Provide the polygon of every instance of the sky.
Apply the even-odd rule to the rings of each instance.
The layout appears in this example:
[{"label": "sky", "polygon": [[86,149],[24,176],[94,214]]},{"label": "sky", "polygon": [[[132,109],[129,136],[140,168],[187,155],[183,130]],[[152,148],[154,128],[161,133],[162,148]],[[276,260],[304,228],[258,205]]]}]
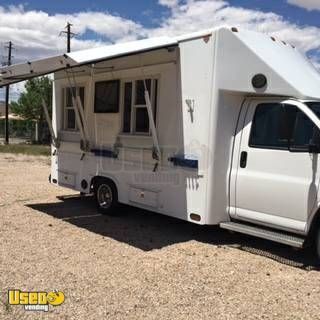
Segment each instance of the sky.
[{"label": "sky", "polygon": [[[73,23],[72,30],[77,34],[72,40],[72,50],[79,50],[97,46],[157,36],[167,35],[172,36],[219,26],[233,26],[263,32],[281,39],[294,45],[306,54],[320,70],[320,0],[133,0],[90,0],[65,1],[33,0],[21,1],[17,0],[7,1],[0,0],[0,63],[5,63],[7,54],[6,43],[11,40],[14,44],[13,63],[37,59],[54,55],[66,51],[66,40],[64,36],[59,35],[68,22]],[[16,100],[24,89],[23,84],[12,85],[10,93],[12,100]],[[0,89],[0,100],[3,100],[3,90]]]}]

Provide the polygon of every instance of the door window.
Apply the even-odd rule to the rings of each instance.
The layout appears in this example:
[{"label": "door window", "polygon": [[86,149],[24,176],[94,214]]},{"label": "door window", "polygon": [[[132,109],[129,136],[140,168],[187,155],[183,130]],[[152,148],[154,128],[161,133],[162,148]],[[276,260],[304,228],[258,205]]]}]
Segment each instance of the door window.
[{"label": "door window", "polygon": [[279,149],[288,150],[288,136],[286,130],[286,113],[285,109],[282,104],[278,103],[265,103],[263,104],[259,104],[256,108],[251,131],[250,139],[249,143],[250,147],[262,148]]},{"label": "door window", "polygon": [[318,132],[318,128],[314,124],[302,111],[295,106],[286,104],[286,105],[279,103],[266,103],[257,105],[253,121],[249,142],[249,146],[255,148],[263,148],[284,150],[309,152],[309,145],[313,143],[315,137]]}]

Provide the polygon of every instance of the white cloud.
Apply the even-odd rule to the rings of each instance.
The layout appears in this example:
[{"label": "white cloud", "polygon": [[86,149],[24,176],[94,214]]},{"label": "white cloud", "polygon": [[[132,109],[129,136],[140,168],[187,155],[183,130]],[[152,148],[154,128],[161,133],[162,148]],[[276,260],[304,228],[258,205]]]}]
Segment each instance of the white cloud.
[{"label": "white cloud", "polygon": [[179,4],[179,0],[159,0],[158,2],[160,3],[158,4],[169,7],[173,8],[171,7],[175,7]]},{"label": "white cloud", "polygon": [[[45,12],[32,10],[27,12],[22,5],[17,7],[11,6],[6,8],[0,6],[0,43],[10,40],[14,43],[17,50],[15,53],[15,60],[18,61],[52,55],[58,52],[65,52],[66,41],[64,37],[58,36],[61,31],[69,20],[73,25],[73,31],[78,34],[78,39],[73,39],[72,43],[74,51],[98,45],[112,41],[115,42],[126,39],[134,39],[138,36],[143,35],[143,28],[140,24],[128,19],[105,12],[83,12],[72,14],[60,14],[50,15]],[[84,40],[80,37],[88,31],[95,32],[102,41]]]},{"label": "white cloud", "polygon": [[24,91],[25,87],[25,82],[19,82],[21,83],[17,83],[10,86],[10,99],[11,101],[15,101],[18,100],[19,97],[22,92]]},{"label": "white cloud", "polygon": [[[263,32],[275,36],[296,46],[304,52],[309,54],[316,66],[320,66],[320,28],[313,26],[302,26],[293,23],[278,14],[233,6],[226,0],[158,0],[159,4],[167,7],[171,11],[160,19],[156,28],[145,28],[139,23],[108,12],[82,12],[71,14],[60,14],[50,15],[44,11],[27,10],[22,6],[0,7],[0,45],[9,40],[13,41],[17,50],[14,51],[15,61],[30,60],[52,55],[65,51],[65,38],[59,37],[59,33],[69,20],[73,25],[73,31],[79,35],[71,41],[73,50],[78,50],[113,42],[121,42],[140,38],[165,35],[171,36],[224,25],[234,26]],[[89,40],[82,37],[88,31],[96,33],[97,39]],[[317,3],[311,0],[300,1],[296,0],[287,0],[296,3],[300,2],[310,6]],[[5,54],[4,50],[0,48],[0,53]]]},{"label": "white cloud", "polygon": [[[69,20],[73,25],[73,31],[77,34],[77,38],[72,39],[72,50],[79,50],[114,42],[132,40],[145,35],[143,28],[140,24],[128,19],[123,18],[117,15],[113,15],[107,12],[81,12],[73,14],[61,14],[49,15],[47,12],[31,10],[27,11],[22,5],[18,6],[0,7],[0,62],[6,62],[6,54],[5,43],[10,40],[14,43],[13,60],[14,63],[29,60],[33,60],[61,53],[66,51],[66,40],[63,36],[59,36],[60,32]],[[81,38],[88,31],[96,33],[99,40],[89,40]],[[11,87],[12,97],[18,97],[23,87],[17,85]],[[3,100],[3,89],[0,93],[0,100]]]},{"label": "white cloud", "polygon": [[302,8],[306,9],[310,11],[315,10],[320,10],[320,1],[318,0],[287,0],[288,3]]},{"label": "white cloud", "polygon": [[[161,20],[157,28],[145,28],[139,23],[108,12],[82,12],[71,14],[60,14],[50,15],[44,11],[25,10],[23,6],[0,7],[0,44],[10,40],[15,44],[16,51],[14,51],[15,61],[30,60],[51,55],[65,51],[66,41],[64,37],[58,35],[69,20],[73,25],[73,31],[79,35],[71,41],[73,50],[78,50],[113,42],[121,42],[150,36],[175,35],[223,25],[230,25],[259,31],[271,34],[296,45],[305,52],[312,50],[320,50],[320,29],[312,26],[300,26],[290,22],[283,17],[274,13],[269,13],[232,6],[227,1],[219,0],[159,0],[159,3],[170,7],[170,14]],[[80,38],[88,31],[96,33],[99,40],[91,40]],[[0,52],[5,55],[3,46]]]},{"label": "white cloud", "polygon": [[187,0],[184,4],[172,9],[171,17],[164,19],[159,27],[149,31],[150,35],[157,35],[166,34],[170,35],[181,34],[185,32],[192,32],[197,30],[225,25],[234,26],[262,32],[270,34],[295,45],[305,52],[312,50],[320,50],[320,29],[312,26],[300,26],[290,22],[279,15],[271,12],[267,13],[256,10],[245,9],[240,7],[230,6],[227,1],[217,0]]}]

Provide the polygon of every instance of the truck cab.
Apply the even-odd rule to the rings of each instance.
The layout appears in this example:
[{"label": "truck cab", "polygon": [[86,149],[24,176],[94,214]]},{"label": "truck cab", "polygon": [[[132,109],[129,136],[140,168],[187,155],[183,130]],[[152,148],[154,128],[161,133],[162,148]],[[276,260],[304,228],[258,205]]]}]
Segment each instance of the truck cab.
[{"label": "truck cab", "polygon": [[229,212],[231,220],[238,221],[301,235],[302,239],[318,231],[318,226],[320,167],[319,155],[320,151],[320,101],[300,100],[284,98],[276,98],[254,97],[246,99],[240,112],[234,143],[234,154],[232,164],[230,184],[230,205]]}]

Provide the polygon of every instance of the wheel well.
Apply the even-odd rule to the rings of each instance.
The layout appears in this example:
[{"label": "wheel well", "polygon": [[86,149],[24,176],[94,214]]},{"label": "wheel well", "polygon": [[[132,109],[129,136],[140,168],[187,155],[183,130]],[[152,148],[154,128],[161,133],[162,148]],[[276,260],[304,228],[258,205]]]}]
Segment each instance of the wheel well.
[{"label": "wheel well", "polygon": [[118,189],[116,184],[111,178],[102,176],[96,176],[91,179],[90,189],[93,191],[94,191],[94,186],[97,182],[102,180],[107,181],[111,184],[112,184],[118,196]]},{"label": "wheel well", "polygon": [[314,238],[318,229],[320,225],[320,207],[315,214],[312,220],[311,225],[309,229],[308,235],[307,238],[307,244],[312,245]]}]

